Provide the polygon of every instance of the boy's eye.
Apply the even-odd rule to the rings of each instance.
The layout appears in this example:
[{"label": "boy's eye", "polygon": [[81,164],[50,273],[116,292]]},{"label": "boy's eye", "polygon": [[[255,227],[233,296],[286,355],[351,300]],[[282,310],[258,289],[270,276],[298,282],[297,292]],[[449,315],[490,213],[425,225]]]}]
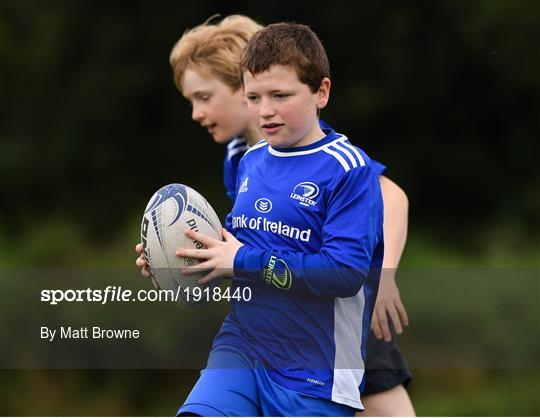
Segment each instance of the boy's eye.
[{"label": "boy's eye", "polygon": [[211,96],[209,95],[202,95],[201,97],[200,95],[200,100],[204,102],[205,102],[209,100]]},{"label": "boy's eye", "polygon": [[278,93],[273,96],[277,99],[283,99],[289,96],[289,94]]},{"label": "boy's eye", "polygon": [[259,98],[259,96],[253,95],[247,95],[247,100],[251,102],[256,102]]}]

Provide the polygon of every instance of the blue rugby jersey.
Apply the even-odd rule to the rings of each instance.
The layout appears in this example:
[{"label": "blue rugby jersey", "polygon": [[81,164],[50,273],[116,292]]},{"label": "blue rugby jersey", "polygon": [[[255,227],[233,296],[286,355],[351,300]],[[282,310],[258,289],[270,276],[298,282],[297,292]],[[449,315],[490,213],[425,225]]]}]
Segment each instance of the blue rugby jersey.
[{"label": "blue rugby jersey", "polygon": [[[227,145],[227,149],[223,167],[223,177],[227,195],[232,202],[234,202],[238,165],[245,152],[249,149],[249,145],[243,137],[238,136],[232,139]],[[386,167],[382,164],[372,159],[372,165],[375,171],[380,175],[386,170]],[[321,129],[331,130],[332,128],[320,118],[319,122]]]},{"label": "blue rugby jersey", "polygon": [[362,408],[359,388],[363,383],[365,351],[383,256],[383,208],[377,170],[364,152],[350,144],[347,137],[325,129],[326,137],[308,146],[286,149],[272,148],[263,140],[246,152],[238,167],[236,200],[226,226],[244,245],[235,256],[233,287],[251,287],[252,300],[231,300],[231,309],[213,345],[233,345],[261,361],[268,369],[269,375],[279,384],[306,394],[324,398],[357,408]]},{"label": "blue rugby jersey", "polygon": [[227,145],[227,150],[223,168],[223,178],[227,194],[230,200],[234,202],[238,165],[245,152],[249,149],[249,145],[245,139],[241,137],[234,137]]}]

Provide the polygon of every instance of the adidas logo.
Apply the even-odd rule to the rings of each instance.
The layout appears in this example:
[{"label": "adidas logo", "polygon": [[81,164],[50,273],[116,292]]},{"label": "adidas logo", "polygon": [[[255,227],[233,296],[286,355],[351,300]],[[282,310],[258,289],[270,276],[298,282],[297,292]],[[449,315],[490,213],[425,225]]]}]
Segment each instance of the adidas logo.
[{"label": "adidas logo", "polygon": [[239,193],[247,192],[248,190],[248,183],[249,177],[246,177],[242,182],[239,189]]}]

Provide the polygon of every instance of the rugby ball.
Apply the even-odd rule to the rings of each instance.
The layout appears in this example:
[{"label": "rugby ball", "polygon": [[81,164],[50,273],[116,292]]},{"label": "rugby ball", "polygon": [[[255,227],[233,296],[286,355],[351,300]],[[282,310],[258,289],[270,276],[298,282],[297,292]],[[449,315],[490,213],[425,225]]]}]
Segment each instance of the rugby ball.
[{"label": "rugby ball", "polygon": [[203,196],[190,187],[180,184],[169,184],[158,190],[149,201],[144,212],[141,227],[141,241],[143,246],[145,258],[153,278],[160,288],[166,290],[172,290],[177,297],[178,302],[187,305],[203,302],[203,298],[193,298],[193,289],[198,288],[213,287],[215,280],[205,285],[200,285],[196,282],[208,272],[184,276],[180,273],[180,268],[196,264],[203,260],[179,257],[175,255],[178,248],[196,249],[203,248],[202,243],[192,240],[185,235],[185,229],[191,229],[212,237],[221,240],[221,222],[213,209]]}]

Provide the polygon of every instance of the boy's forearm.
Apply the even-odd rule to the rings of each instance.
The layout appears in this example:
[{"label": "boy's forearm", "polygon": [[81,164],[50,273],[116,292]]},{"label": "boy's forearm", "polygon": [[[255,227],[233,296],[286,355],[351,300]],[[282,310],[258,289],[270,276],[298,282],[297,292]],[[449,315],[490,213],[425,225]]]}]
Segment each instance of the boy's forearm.
[{"label": "boy's forearm", "polygon": [[[351,267],[344,266],[334,260],[324,251],[314,254],[297,253],[289,251],[266,250],[242,246],[236,255],[234,262],[234,275],[251,280],[259,280],[285,291],[306,293],[318,296],[335,297],[350,297],[356,295],[365,282],[368,274]],[[281,277],[281,280],[275,280],[273,274],[274,269],[282,268],[289,277]]]},{"label": "boy's forearm", "polygon": [[384,205],[384,236],[385,250],[383,262],[383,268],[392,269],[397,269],[406,243],[408,226],[408,199],[404,191],[392,181],[386,177],[380,176],[380,182]]}]

